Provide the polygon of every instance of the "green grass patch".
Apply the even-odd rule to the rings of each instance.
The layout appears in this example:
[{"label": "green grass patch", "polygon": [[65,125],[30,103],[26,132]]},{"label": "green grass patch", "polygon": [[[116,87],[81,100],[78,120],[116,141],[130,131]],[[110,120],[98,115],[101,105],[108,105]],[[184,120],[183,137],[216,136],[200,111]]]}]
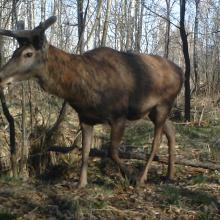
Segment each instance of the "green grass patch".
[{"label": "green grass patch", "polygon": [[163,198],[163,202],[167,205],[173,205],[180,206],[181,200],[180,201],[181,197],[181,191],[180,189],[173,186],[168,185],[164,185],[163,189],[162,187],[162,191],[161,193]]},{"label": "green grass patch", "polygon": [[9,212],[3,212],[5,211],[1,212],[0,210],[0,220],[15,220],[16,219],[16,215],[8,213]]},{"label": "green grass patch", "polygon": [[193,185],[196,184],[203,184],[208,182],[209,180],[208,176],[203,173],[200,173],[196,174],[196,175],[192,177],[191,182]]},{"label": "green grass patch", "polygon": [[153,133],[153,127],[152,123],[146,120],[147,121],[141,121],[143,120],[135,122],[132,125],[127,127],[125,131],[123,139],[127,144],[138,147],[146,145],[148,142],[149,137],[152,137]]},{"label": "green grass patch", "polygon": [[18,177],[12,177],[8,175],[1,175],[0,178],[0,182],[2,183],[16,185],[18,186],[22,184],[23,182],[22,178]]},{"label": "green grass patch", "polygon": [[212,210],[208,209],[210,208],[205,208],[204,210],[200,210],[198,213],[199,217],[200,220],[212,220],[213,218],[213,214]]},{"label": "green grass patch", "polygon": [[[218,203],[215,197],[211,196],[205,192],[201,191],[192,191],[188,189],[176,187],[171,185],[165,185],[162,187],[161,196],[162,194],[163,203],[165,203],[165,205],[175,205],[179,207],[182,206],[187,206],[191,207],[196,206],[211,206],[209,205],[216,206],[217,208],[217,203]],[[201,179],[197,179],[197,181],[201,181]]]}]

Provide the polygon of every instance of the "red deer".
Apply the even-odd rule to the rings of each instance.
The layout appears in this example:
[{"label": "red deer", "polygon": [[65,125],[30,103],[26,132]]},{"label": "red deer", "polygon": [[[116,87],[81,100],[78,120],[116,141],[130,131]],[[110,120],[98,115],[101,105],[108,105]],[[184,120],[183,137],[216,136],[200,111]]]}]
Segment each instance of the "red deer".
[{"label": "red deer", "polygon": [[45,32],[56,20],[56,16],[52,16],[44,22],[32,30],[14,31],[0,29],[0,34],[15,38],[19,44],[19,48],[14,51],[12,57],[0,71],[0,85],[3,86],[16,81],[25,80],[33,77],[37,79],[42,88],[48,92],[64,99],[77,111],[80,122],[82,131],[82,161],[79,185],[81,188],[87,184],[87,177],[88,159],[93,137],[93,125],[108,123],[111,128],[111,140],[110,155],[123,173],[128,175],[132,173],[125,165],[119,157],[118,150],[120,144],[127,120],[135,120],[140,119],[147,115],[154,125],[154,137],[150,156],[141,175],[138,178],[138,183],[143,184],[147,179],[147,174],[158,147],[160,144],[163,132],[168,140],[168,151],[169,155],[168,170],[168,178],[172,179],[174,175],[175,139],[175,132],[172,126],[168,120],[168,116],[175,99],[181,88],[183,80],[182,72],[180,68],[172,62],[158,56],[141,54],[128,52],[120,52],[106,47],[94,49],[81,55],[76,55],[67,53],[47,43]]}]

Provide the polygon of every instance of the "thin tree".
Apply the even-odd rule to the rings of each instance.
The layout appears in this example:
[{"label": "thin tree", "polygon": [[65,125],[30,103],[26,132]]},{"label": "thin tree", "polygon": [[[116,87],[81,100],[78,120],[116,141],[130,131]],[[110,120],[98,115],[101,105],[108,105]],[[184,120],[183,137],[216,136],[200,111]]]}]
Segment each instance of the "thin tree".
[{"label": "thin tree", "polygon": [[[10,148],[10,154],[11,168],[12,174],[15,178],[16,177],[18,173],[17,160],[17,151],[15,138],[15,126],[14,119],[10,112],[6,102],[6,100],[3,89],[1,87],[0,90],[0,98],[3,112],[8,122],[9,126],[9,134],[10,144],[9,142]],[[3,62],[3,39],[1,35],[0,37],[0,67],[2,66]],[[16,5],[17,1],[13,0],[12,5],[13,6],[12,11],[12,26],[13,24],[13,23],[16,19]],[[0,19],[1,23],[0,23],[2,26],[3,16],[2,11],[1,9],[0,15]],[[3,1],[2,3],[3,9],[7,2],[7,1]],[[6,17],[6,21],[7,23],[7,19]]]},{"label": "thin tree", "polygon": [[[0,98],[3,112],[8,122],[9,126],[9,133],[10,145],[10,157],[12,174],[15,178],[17,175],[17,165],[16,160],[17,162],[16,155],[16,150],[15,133],[15,128],[14,119],[12,115],[11,115],[7,105],[3,89],[1,87],[0,89]],[[2,54],[3,38],[4,37],[0,36],[0,69],[2,65]]]},{"label": "thin tree", "polygon": [[199,83],[200,79],[199,81],[198,68],[198,49],[197,51],[198,43],[198,32],[199,22],[198,18],[199,12],[199,6],[200,0],[195,0],[196,10],[195,19],[194,36],[194,40],[193,57],[194,74],[195,80],[195,91],[197,94],[199,87]]},{"label": "thin tree", "polygon": [[84,0],[77,0],[77,9],[78,25],[78,41],[79,39],[77,50],[80,54],[82,54],[84,49],[84,21],[83,10],[83,6]]},{"label": "thin tree", "polygon": [[185,119],[186,121],[190,121],[190,114],[191,104],[190,83],[190,60],[188,47],[188,43],[187,34],[185,28],[185,20],[186,4],[186,0],[180,0],[180,33],[182,42],[182,46],[185,63]]},{"label": "thin tree", "polygon": [[105,19],[103,29],[102,39],[101,42],[101,46],[105,46],[106,44],[107,34],[109,22],[109,18],[111,7],[112,0],[108,0],[107,2],[107,6]]},{"label": "thin tree", "polygon": [[90,0],[89,2],[89,0],[87,1],[87,5],[84,13],[83,9],[84,1],[85,0],[77,0],[77,9],[78,25],[78,38],[77,53],[78,51],[81,55],[84,51],[85,42],[84,39],[84,35],[86,19],[89,5]]},{"label": "thin tree", "polygon": [[[25,110],[26,104],[26,97],[25,86],[25,82],[22,82],[22,118],[22,139],[21,154],[20,167],[19,171],[20,175],[21,175],[26,178],[28,175],[27,160],[28,162],[28,150],[27,135],[27,131],[26,131],[27,126],[26,119],[26,108]],[[24,21],[20,21],[18,22],[17,23],[17,30],[24,30]]]},{"label": "thin tree", "polygon": [[126,40],[126,45],[125,47],[126,51],[131,50],[132,48],[132,44],[134,43],[133,34],[134,28],[135,16],[134,18],[135,12],[135,0],[131,0],[129,4],[128,5],[128,1],[125,1],[126,13],[126,22],[125,20],[126,24],[126,33],[127,31]]},{"label": "thin tree", "polygon": [[95,19],[95,21],[89,34],[85,43],[85,45],[88,43],[97,27],[98,24],[100,20],[102,5],[103,0],[99,0],[98,2],[97,9],[97,13]]},{"label": "thin tree", "polygon": [[167,7],[166,16],[166,21],[165,19],[166,25],[165,37],[164,50],[164,57],[167,58],[169,57],[169,53],[170,37],[170,17],[171,7],[170,0],[166,0],[166,9]]},{"label": "thin tree", "polygon": [[140,0],[136,0],[136,6],[135,11],[136,17],[135,15],[136,25],[135,44],[135,51],[140,52],[141,48],[141,40],[142,32],[143,20],[143,16],[144,8],[143,4],[140,3],[144,1],[143,0],[139,1]]}]

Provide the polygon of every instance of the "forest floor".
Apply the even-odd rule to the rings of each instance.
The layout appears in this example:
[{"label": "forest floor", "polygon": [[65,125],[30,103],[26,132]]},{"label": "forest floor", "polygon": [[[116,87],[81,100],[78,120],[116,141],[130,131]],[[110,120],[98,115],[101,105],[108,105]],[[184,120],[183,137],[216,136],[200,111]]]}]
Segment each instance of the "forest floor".
[{"label": "forest floor", "polygon": [[[47,170],[46,174],[38,178],[30,178],[26,181],[5,176],[0,176],[0,220],[17,219],[38,220],[73,219],[112,219],[151,220],[155,219],[168,220],[215,220],[220,219],[220,170],[213,171],[206,169],[180,165],[176,165],[176,176],[174,182],[170,183],[166,182],[163,177],[166,175],[166,165],[157,162],[153,162],[149,175],[149,179],[145,186],[137,188],[131,185],[127,179],[123,178],[119,170],[111,160],[107,158],[98,158],[94,157],[90,159],[88,175],[89,186],[79,190],[76,186],[79,177],[80,160],[79,158],[71,163],[63,163]],[[220,137],[220,115],[214,111],[207,111],[207,116],[202,119],[200,125],[197,123],[186,124],[176,122],[177,154],[186,159],[198,161],[211,161],[216,164],[220,164],[220,146],[216,146],[215,143]],[[130,145],[145,148],[149,148],[152,140],[152,125],[144,120],[142,120],[129,124],[126,130],[123,142]],[[136,167],[144,166],[144,162],[136,160],[126,160],[126,162]],[[166,141],[164,139],[159,151],[159,155],[166,155],[167,151]],[[216,108],[218,112],[220,108]]]}]

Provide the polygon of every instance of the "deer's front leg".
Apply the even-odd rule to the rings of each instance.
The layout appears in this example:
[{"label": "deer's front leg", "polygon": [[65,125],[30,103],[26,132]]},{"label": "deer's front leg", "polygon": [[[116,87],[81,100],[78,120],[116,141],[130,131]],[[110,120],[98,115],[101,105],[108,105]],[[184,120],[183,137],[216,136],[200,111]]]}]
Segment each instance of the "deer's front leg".
[{"label": "deer's front leg", "polygon": [[80,176],[79,187],[85,187],[87,184],[87,178],[88,162],[90,150],[92,144],[93,134],[93,126],[82,123],[81,122],[82,136],[82,158],[81,171]]}]

